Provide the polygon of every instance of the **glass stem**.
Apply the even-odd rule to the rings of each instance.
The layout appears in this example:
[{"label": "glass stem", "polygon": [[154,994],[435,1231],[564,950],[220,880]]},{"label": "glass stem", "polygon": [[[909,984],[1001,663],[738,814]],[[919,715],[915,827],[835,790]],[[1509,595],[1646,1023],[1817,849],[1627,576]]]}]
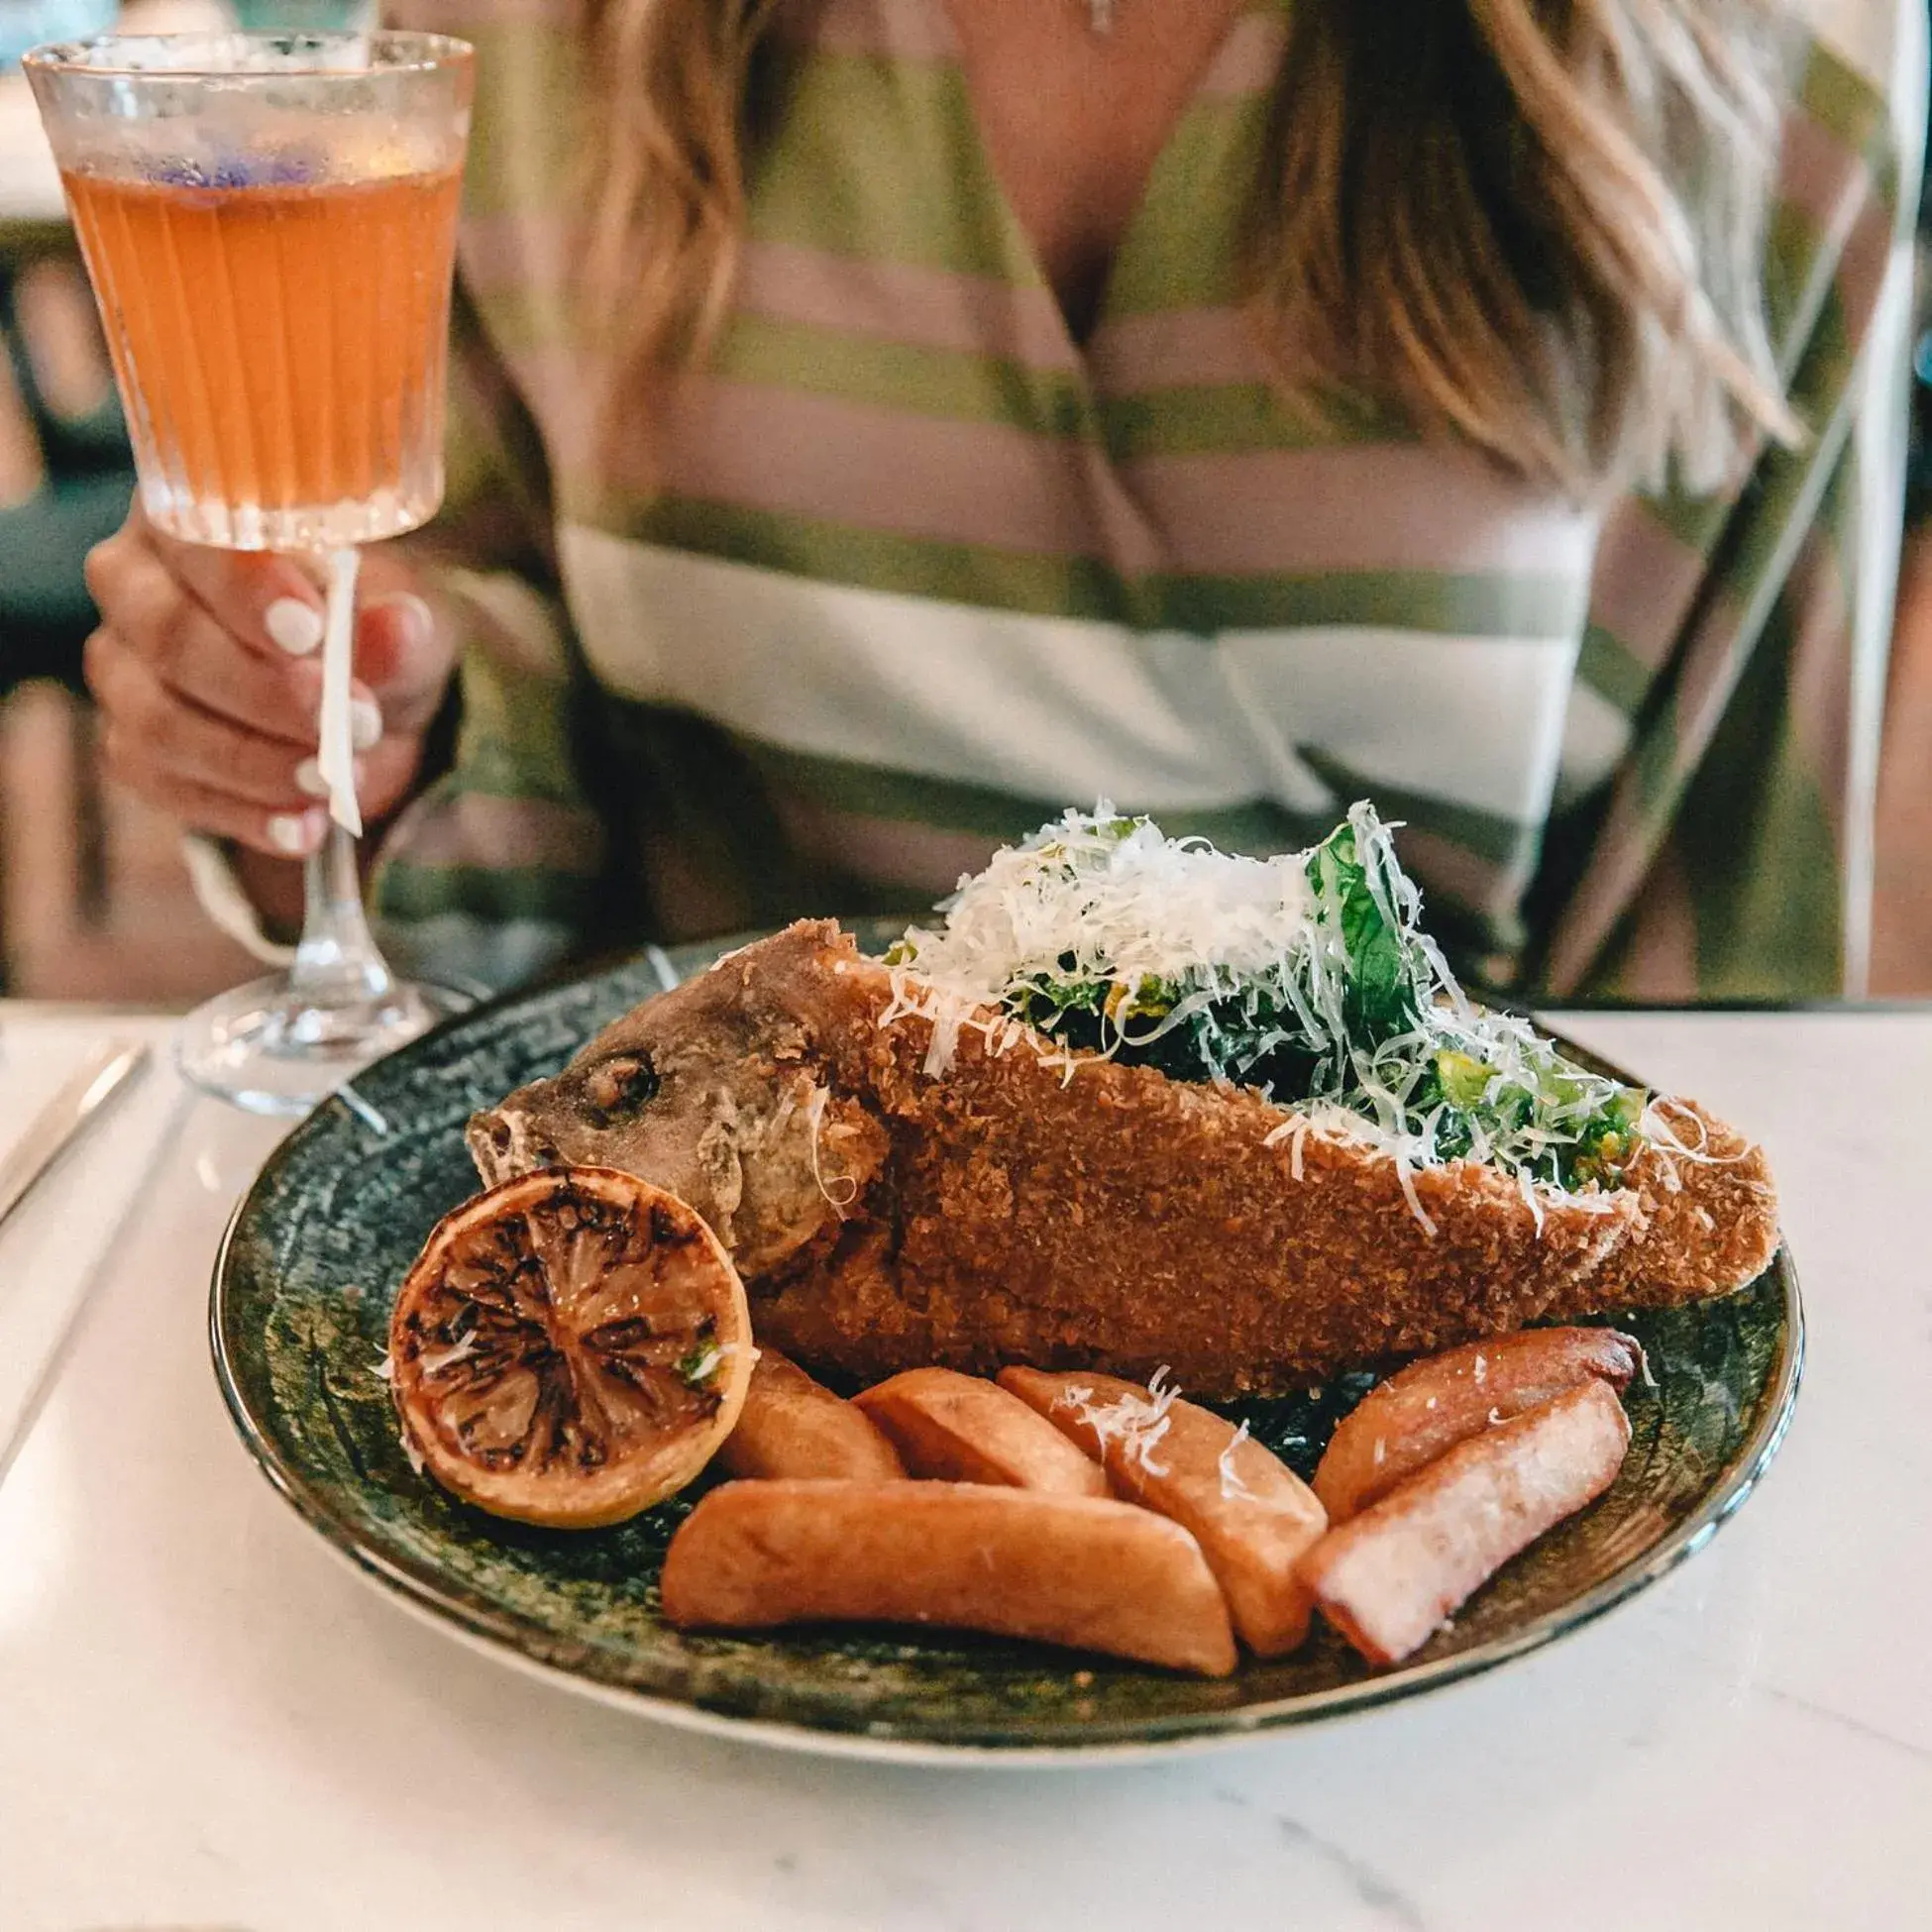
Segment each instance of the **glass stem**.
[{"label": "glass stem", "polygon": [[[394,981],[370,932],[363,906],[355,841],[361,822],[354,796],[351,691],[354,615],[359,557],[353,546],[328,551],[323,558],[327,589],[318,765],[332,784],[331,815],[322,844],[305,863],[304,924],[290,978],[294,993],[312,1005],[334,1009],[379,1001],[391,991]],[[338,804],[352,824],[347,828],[334,814]]]},{"label": "glass stem", "polygon": [[290,974],[291,987],[300,997],[316,1005],[332,1008],[381,1001],[393,988],[393,976],[370,933],[363,904],[356,841],[343,827],[331,821],[321,847],[305,861],[305,898],[303,927]]}]

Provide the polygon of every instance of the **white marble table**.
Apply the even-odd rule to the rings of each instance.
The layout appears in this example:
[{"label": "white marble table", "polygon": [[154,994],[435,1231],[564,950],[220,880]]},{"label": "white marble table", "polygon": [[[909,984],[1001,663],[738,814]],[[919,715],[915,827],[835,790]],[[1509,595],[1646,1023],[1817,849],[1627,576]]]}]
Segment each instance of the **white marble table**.
[{"label": "white marble table", "polygon": [[[1779,1167],[1810,1319],[1810,1358],[1793,1431],[1762,1491],[1709,1548],[1664,1583],[1573,1638],[1485,1677],[1391,1710],[1155,1767],[1106,1771],[929,1771],[817,1761],[668,1731],[520,1676],[411,1621],[329,1556],[259,1476],[231,1431],[207,1363],[204,1293],[217,1234],[273,1129],[198,1104],[110,1258],[47,1405],[0,1488],[0,1926],[8,1932],[542,1928],[870,1929],[916,1932],[1292,1926],[1485,1932],[1932,1926],[1932,1267],[1923,1218],[1932,1097],[1932,1014],[1805,1017],[1586,1017],[1575,1032],[1656,1079],[1694,1092],[1765,1136]],[[79,1052],[104,1022],[0,1006],[0,1034],[18,1045]],[[0,1064],[0,1122],[14,1112]]]}]

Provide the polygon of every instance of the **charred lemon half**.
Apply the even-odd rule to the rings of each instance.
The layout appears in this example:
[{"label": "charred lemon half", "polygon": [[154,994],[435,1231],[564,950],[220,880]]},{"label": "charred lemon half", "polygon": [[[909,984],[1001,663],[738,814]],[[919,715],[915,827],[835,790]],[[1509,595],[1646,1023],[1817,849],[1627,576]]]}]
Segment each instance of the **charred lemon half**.
[{"label": "charred lemon half", "polygon": [[590,1528],[628,1519],[696,1477],[737,1421],[753,1360],[746,1296],[733,1264],[705,1222],[684,1201],[633,1176],[603,1168],[566,1166],[520,1175],[472,1200],[439,1223],[397,1295],[390,1326],[391,1385],[405,1440],[438,1481],[462,1498],[502,1517],[555,1527]]}]

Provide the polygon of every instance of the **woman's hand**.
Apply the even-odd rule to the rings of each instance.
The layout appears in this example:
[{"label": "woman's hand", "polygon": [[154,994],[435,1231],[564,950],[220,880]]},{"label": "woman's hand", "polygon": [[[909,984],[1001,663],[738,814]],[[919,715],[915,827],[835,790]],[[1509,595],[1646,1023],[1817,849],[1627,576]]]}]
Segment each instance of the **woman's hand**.
[{"label": "woman's hand", "polygon": [[[185,545],[154,531],[137,505],[121,530],[90,553],[85,574],[103,621],[85,645],[84,671],[103,717],[103,755],[111,775],[192,829],[227,838],[264,855],[297,858],[316,848],[326,827],[315,756],[321,687],[322,594],[314,582],[289,558]],[[352,715],[365,818],[377,823],[406,800],[422,764],[423,738],[448,687],[455,653],[401,559],[375,549],[365,555],[360,586]]]}]

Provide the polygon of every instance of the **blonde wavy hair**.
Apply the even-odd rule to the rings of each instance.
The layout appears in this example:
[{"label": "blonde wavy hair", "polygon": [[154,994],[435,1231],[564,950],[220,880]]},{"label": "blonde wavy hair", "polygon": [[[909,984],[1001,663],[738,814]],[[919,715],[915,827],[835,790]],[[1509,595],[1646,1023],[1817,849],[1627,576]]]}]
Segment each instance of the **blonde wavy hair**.
[{"label": "blonde wavy hair", "polygon": [[[1317,416],[1350,393],[1393,407],[1422,434],[1460,437],[1522,475],[1586,497],[1676,469],[1689,487],[1713,485],[1766,437],[1795,439],[1764,315],[1763,251],[1776,153],[1785,21],[1776,0],[1309,0],[1294,9],[1264,173],[1251,215],[1248,270],[1254,320],[1284,394]],[[776,69],[765,61],[778,0],[583,0],[590,54],[604,90],[587,268],[620,368],[669,367],[703,356],[728,308],[745,213],[746,160]]]}]

